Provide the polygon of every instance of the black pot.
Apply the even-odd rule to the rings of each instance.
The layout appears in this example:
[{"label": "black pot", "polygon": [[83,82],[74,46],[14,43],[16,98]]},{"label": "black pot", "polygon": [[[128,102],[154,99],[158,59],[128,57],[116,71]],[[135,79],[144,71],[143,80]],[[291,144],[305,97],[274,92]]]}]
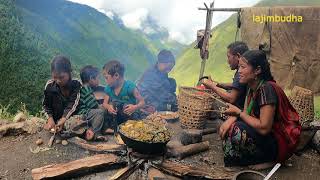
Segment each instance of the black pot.
[{"label": "black pot", "polygon": [[155,154],[162,154],[166,152],[166,144],[170,141],[165,142],[153,143],[144,142],[135,140],[131,138],[126,136],[120,130],[118,131],[124,143],[130,148],[132,148],[132,150],[138,152],[142,154],[150,154],[148,155]]}]

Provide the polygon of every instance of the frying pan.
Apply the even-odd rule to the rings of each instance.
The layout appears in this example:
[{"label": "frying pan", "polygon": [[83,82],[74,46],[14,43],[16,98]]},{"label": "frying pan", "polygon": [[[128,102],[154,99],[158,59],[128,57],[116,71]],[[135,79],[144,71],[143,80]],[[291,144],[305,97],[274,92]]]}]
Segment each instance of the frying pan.
[{"label": "frying pan", "polygon": [[[149,142],[145,142],[133,139],[127,136],[122,132],[120,128],[119,128],[118,132],[120,135],[123,141],[128,147],[133,149],[133,150],[142,154],[146,154],[150,155],[155,154],[162,154],[166,152],[166,145],[169,141],[169,140],[165,142],[154,142],[156,143]],[[123,122],[119,127],[124,124]]]}]

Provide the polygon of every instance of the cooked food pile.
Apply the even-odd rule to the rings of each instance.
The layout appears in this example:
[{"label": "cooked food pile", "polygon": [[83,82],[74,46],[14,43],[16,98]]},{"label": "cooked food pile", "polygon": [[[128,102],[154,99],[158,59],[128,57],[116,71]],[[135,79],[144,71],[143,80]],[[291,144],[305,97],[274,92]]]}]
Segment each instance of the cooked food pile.
[{"label": "cooked food pile", "polygon": [[121,125],[120,126],[120,131],[126,136],[135,140],[145,142],[152,143],[156,143],[167,142],[171,139],[171,135],[168,129],[166,128],[164,123],[160,121],[152,121],[146,120],[142,121],[142,120],[138,121],[134,120],[128,120],[127,122]]},{"label": "cooked food pile", "polygon": [[179,118],[179,114],[176,112],[164,111],[162,112],[156,112],[150,115],[146,118],[147,120],[162,119],[168,120],[175,119]]}]

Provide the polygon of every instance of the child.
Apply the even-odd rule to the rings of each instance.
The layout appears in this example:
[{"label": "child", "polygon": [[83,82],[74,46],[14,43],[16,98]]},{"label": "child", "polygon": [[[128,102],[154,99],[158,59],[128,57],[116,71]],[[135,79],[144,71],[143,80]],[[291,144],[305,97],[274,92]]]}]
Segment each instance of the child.
[{"label": "child", "polygon": [[51,64],[51,71],[52,79],[47,82],[45,87],[44,94],[43,107],[46,114],[48,118],[47,122],[44,126],[44,129],[49,130],[53,128],[59,131],[63,128],[66,121],[72,116],[75,111],[79,101],[80,96],[79,91],[81,86],[80,82],[76,80],[72,80],[71,71],[72,71],[71,66],[69,59],[63,56],[56,56],[53,60]]},{"label": "child", "polygon": [[139,119],[139,110],[145,105],[144,100],[137,89],[134,83],[130,81],[124,79],[124,74],[125,70],[124,66],[119,61],[114,60],[105,64],[103,68],[103,72],[107,85],[105,89],[106,94],[104,100],[103,107],[107,110],[109,115],[108,117],[109,121],[104,123],[110,123],[111,115],[117,121],[117,125],[129,119]]},{"label": "child", "polygon": [[99,108],[99,104],[94,95],[93,89],[99,86],[99,69],[90,65],[81,69],[80,74],[81,80],[83,84],[80,90],[80,100],[77,112],[77,114],[81,116],[80,121],[74,123],[71,131],[75,130],[81,134],[85,132],[85,138],[88,140],[106,140],[106,138],[101,135],[101,130],[103,125],[104,119],[104,110]]}]

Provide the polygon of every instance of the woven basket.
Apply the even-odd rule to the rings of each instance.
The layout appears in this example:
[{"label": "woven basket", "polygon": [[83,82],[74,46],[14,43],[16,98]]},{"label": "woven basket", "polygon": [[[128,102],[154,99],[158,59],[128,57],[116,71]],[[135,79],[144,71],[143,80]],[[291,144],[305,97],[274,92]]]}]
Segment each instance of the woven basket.
[{"label": "woven basket", "polygon": [[182,128],[187,129],[203,129],[205,125],[206,120],[210,117],[211,113],[210,111],[215,107],[215,101],[210,94],[213,95],[211,91],[209,90],[201,90],[191,87],[180,87],[179,89],[178,102],[178,110],[181,126]]},{"label": "woven basket", "polygon": [[314,100],[313,93],[312,91],[301,87],[295,86],[294,87],[289,97],[289,99],[292,105],[297,111],[299,113],[302,125],[306,125],[305,124],[314,120]]}]

